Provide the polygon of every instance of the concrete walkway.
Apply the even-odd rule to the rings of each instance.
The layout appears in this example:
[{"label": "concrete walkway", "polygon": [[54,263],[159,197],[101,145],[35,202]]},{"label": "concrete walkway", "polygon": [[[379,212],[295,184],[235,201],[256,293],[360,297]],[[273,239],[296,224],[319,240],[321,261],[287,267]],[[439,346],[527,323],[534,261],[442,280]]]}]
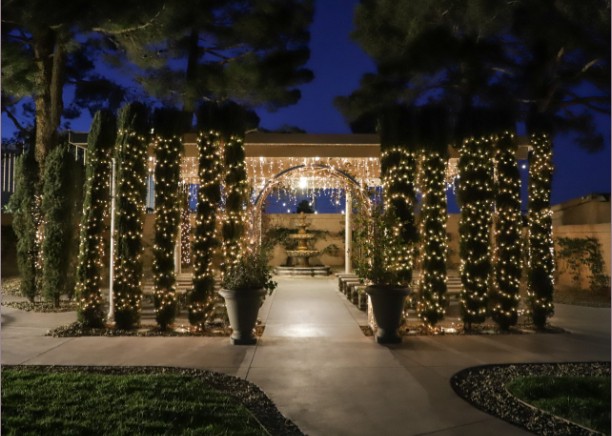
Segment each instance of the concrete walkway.
[{"label": "concrete walkway", "polygon": [[35,314],[2,307],[2,364],[106,365],[152,365],[203,368],[242,377],[260,386],[284,414],[310,435],[415,435],[424,434],[447,435],[523,435],[522,430],[477,410],[455,395],[448,382],[452,374],[466,367],[493,363],[610,360],[610,310],[557,305],[553,324],[570,330],[568,334],[530,334],[520,335],[415,337],[405,338],[403,344],[385,347],[375,344],[372,338],[363,336],[358,325],[365,324],[365,315],[354,308],[336,289],[336,279],[316,278],[310,279],[278,278],[279,287],[260,310],[260,317],[266,324],[264,335],[256,346],[230,346],[228,338],[172,337],[114,337],[52,338],[43,336],[47,329],[74,321],[75,313],[53,314]]}]

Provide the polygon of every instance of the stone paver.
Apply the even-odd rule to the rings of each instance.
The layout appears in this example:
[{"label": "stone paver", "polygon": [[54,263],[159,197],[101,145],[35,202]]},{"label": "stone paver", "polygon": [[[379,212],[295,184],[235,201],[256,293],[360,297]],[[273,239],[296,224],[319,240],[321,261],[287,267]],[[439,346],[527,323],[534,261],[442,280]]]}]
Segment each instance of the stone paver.
[{"label": "stone paver", "polygon": [[284,414],[310,435],[413,435],[425,434],[446,435],[509,435],[526,434],[522,430],[477,410],[455,395],[448,380],[456,372],[466,367],[491,363],[610,360],[610,310],[558,305],[553,323],[570,331],[565,334],[541,334],[476,336],[408,337],[401,345],[381,346],[362,334],[359,325],[366,323],[366,318],[337,291],[335,278],[277,278],[280,287],[266,300],[259,313],[266,326],[264,334],[256,346],[231,346],[227,338],[169,337],[52,338],[43,336],[47,329],[73,321],[75,314],[33,314],[2,307],[2,364],[120,365],[147,365],[204,368],[242,377],[260,386],[270,397]]}]

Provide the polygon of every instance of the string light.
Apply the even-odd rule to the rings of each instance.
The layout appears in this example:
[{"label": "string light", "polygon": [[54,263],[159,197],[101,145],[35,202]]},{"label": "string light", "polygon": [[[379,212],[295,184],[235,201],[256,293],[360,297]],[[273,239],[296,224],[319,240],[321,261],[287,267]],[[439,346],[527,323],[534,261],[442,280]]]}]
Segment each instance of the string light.
[{"label": "string light", "polygon": [[387,207],[392,209],[394,215],[397,219],[397,223],[393,231],[397,238],[402,242],[398,250],[387,263],[393,270],[397,271],[401,280],[407,284],[411,282],[413,265],[414,251],[417,235],[414,213],[414,207],[416,203],[416,191],[415,187],[416,171],[416,154],[405,146],[385,146],[381,153],[381,169],[384,203]]},{"label": "string light", "polygon": [[530,144],[532,148],[529,165],[529,202],[528,225],[529,236],[528,287],[528,296],[530,304],[532,317],[535,325],[541,329],[545,326],[547,318],[554,313],[553,299],[554,283],[554,245],[552,235],[552,211],[550,207],[551,184],[554,167],[552,161],[552,143],[549,135],[542,133],[535,133],[530,136]]},{"label": "string light", "polygon": [[149,129],[147,121],[148,117],[146,107],[138,103],[133,103],[124,107],[119,114],[119,125],[116,150],[118,163],[117,180],[116,243],[117,247],[114,268],[113,298],[116,327],[120,329],[132,329],[139,326],[142,296],[143,265],[142,260],[143,249],[142,238],[144,225],[143,220],[146,204],[147,149],[149,143],[147,136]]},{"label": "string light", "polygon": [[249,190],[245,162],[245,155],[243,139],[236,135],[230,135],[224,146],[224,175],[225,213],[223,217],[222,228],[223,240],[222,244],[223,260],[221,266],[222,273],[238,263],[240,256],[242,240],[245,233],[246,218],[245,213]]},{"label": "string light", "polygon": [[191,264],[191,234],[190,201],[190,196],[189,185],[185,183],[181,183],[182,188],[181,193],[182,202],[180,224],[180,234],[181,256],[181,264],[187,266]]},{"label": "string light", "polygon": [[103,327],[103,317],[102,300],[100,288],[104,254],[104,224],[108,214],[110,179],[110,153],[115,141],[116,129],[115,120],[110,112],[98,111],[94,117],[88,139],[86,170],[86,178],[84,190],[83,214],[80,227],[79,262],[77,268],[76,294],[78,301],[78,314],[79,320],[89,327]]},{"label": "string light", "polygon": [[462,284],[462,289],[460,297],[460,306],[465,329],[470,330],[472,323],[483,323],[487,314],[487,292],[491,268],[490,249],[490,228],[492,219],[493,193],[492,140],[488,137],[475,138],[471,137],[464,140],[460,148],[459,169],[460,173],[458,195],[461,208],[461,213],[459,226],[460,234],[460,255],[461,259],[460,272]]},{"label": "string light", "polygon": [[495,238],[495,253],[494,257],[495,275],[494,285],[491,291],[491,310],[493,320],[504,330],[517,323],[518,317],[518,308],[520,297],[520,282],[522,269],[521,246],[521,230],[522,224],[520,191],[521,187],[518,163],[515,156],[517,145],[514,135],[507,131],[496,138],[495,149],[496,189]]},{"label": "string light", "polygon": [[197,144],[199,156],[199,185],[197,195],[197,205],[193,244],[192,243],[194,261],[193,268],[193,289],[188,296],[188,314],[190,323],[200,329],[211,311],[214,304],[214,293],[215,271],[213,267],[213,260],[219,244],[217,233],[217,216],[221,199],[221,165],[220,150],[221,146],[220,133],[214,130],[200,131],[197,140]]},{"label": "string light", "polygon": [[[165,330],[174,321],[176,312],[176,284],[174,250],[180,227],[180,193],[179,189],[180,171],[180,161],[183,150],[182,139],[176,135],[159,134],[155,137],[154,148],[156,157],[155,176],[155,232],[153,252],[154,303],[156,320],[161,330]],[[180,115],[180,112],[176,113],[168,111],[164,114],[165,118]],[[167,118],[164,122],[168,122]]]},{"label": "string light", "polygon": [[425,150],[421,162],[419,174],[420,184],[422,191],[422,202],[420,232],[421,238],[421,248],[420,253],[422,272],[419,284],[419,300],[417,306],[417,313],[426,325],[433,326],[439,321],[444,318],[447,301],[446,295],[447,287],[446,260],[447,256],[447,243],[446,224],[447,218],[446,181],[446,160],[436,151]]}]

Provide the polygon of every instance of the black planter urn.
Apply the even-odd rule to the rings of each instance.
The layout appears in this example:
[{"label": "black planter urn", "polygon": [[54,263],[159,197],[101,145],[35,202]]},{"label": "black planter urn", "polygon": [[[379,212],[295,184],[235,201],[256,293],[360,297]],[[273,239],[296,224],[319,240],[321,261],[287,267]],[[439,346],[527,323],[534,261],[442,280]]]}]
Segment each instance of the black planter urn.
[{"label": "black planter urn", "polygon": [[385,344],[401,343],[402,339],[398,332],[401,322],[405,299],[410,293],[409,289],[405,287],[385,285],[371,285],[366,287],[365,291],[370,297],[372,305],[374,317],[378,327],[375,336],[376,343]]}]

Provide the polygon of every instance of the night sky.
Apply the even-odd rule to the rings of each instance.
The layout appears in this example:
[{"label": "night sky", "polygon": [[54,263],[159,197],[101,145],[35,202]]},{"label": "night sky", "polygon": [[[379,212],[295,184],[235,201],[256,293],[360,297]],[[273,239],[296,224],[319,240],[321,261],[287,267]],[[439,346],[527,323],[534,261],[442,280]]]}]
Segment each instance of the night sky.
[{"label": "night sky", "polygon": [[[360,48],[349,39],[352,26],[353,9],[359,0],[317,0],[314,21],[311,28],[311,58],[307,66],[315,72],[315,79],[310,83],[302,87],[302,99],[297,105],[271,113],[258,109],[261,120],[261,127],[268,129],[275,129],[285,125],[297,126],[311,133],[350,133],[350,129],[340,114],[333,106],[334,97],[348,94],[356,88],[363,73],[375,71],[374,64]],[[555,138],[554,150],[555,174],[553,182],[552,203],[555,204],[592,193],[610,193],[611,173],[610,127],[610,117],[600,115],[598,124],[606,139],[604,149],[595,153],[588,153],[572,143],[571,138],[560,136]],[[88,131],[91,120],[86,116],[72,123],[73,130]],[[2,114],[2,136],[7,137],[13,133],[13,123]]]}]

